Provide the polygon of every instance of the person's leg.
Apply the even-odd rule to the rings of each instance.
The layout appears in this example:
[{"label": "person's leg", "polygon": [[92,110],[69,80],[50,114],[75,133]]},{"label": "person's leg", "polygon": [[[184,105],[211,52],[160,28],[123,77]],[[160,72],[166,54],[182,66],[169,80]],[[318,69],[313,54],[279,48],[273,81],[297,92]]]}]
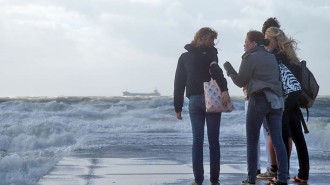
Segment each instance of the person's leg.
[{"label": "person's leg", "polygon": [[219,181],[220,165],[220,150],[219,137],[220,127],[221,113],[212,113],[208,114],[207,112],[206,117],[207,130],[209,146],[210,160],[210,179],[211,183],[216,183]]},{"label": "person's leg", "polygon": [[267,165],[267,171],[258,175],[257,174],[257,178],[262,179],[271,179],[277,176],[277,169],[276,158],[272,143],[270,138],[266,119],[265,119],[263,123],[264,127],[264,132],[267,134],[264,134],[265,140],[266,153],[268,158]]},{"label": "person's leg", "polygon": [[[261,167],[260,152],[260,139],[259,139],[258,144],[258,149],[257,147],[258,151],[257,155],[258,153],[258,158],[257,171],[256,175],[260,174],[261,172]],[[245,101],[245,115],[247,115],[248,106],[248,102],[250,101],[246,100]]]},{"label": "person's leg", "polygon": [[267,123],[266,119],[264,119],[263,126],[263,132],[265,144],[265,152],[267,156],[267,158],[266,169],[269,170],[271,166],[270,165],[270,156],[268,146],[268,138],[269,136],[267,127]]},{"label": "person's leg", "polygon": [[309,178],[309,167],[310,169],[309,162],[309,156],[307,146],[302,129],[302,128],[299,116],[299,115],[295,112],[300,111],[299,106],[296,110],[291,113],[290,127],[292,132],[292,137],[293,141],[295,144],[299,163],[299,167],[298,176],[299,179],[308,180]]},{"label": "person's leg", "polygon": [[259,137],[257,149],[257,157],[258,155],[257,160],[258,158],[257,165],[257,170],[256,175],[260,174],[261,170],[261,166],[260,153],[260,135]]},{"label": "person's leg", "polygon": [[248,181],[255,184],[256,176],[258,159],[258,155],[257,151],[260,131],[261,126],[266,114],[268,107],[267,108],[268,103],[265,96],[264,94],[250,97],[249,102],[246,121],[246,125],[247,145],[247,155],[248,177]]},{"label": "person's leg", "polygon": [[282,116],[282,135],[283,141],[285,145],[287,153],[288,165],[288,171],[290,168],[290,159],[292,143],[290,131],[290,111],[288,110],[284,110]]},{"label": "person's leg", "polygon": [[193,171],[195,179],[195,182],[201,185],[204,179],[203,158],[203,148],[204,136],[205,114],[205,104],[203,107],[203,100],[202,100],[200,95],[194,95],[189,98],[189,113],[191,122],[193,138],[192,155],[192,159]]},{"label": "person's leg", "polygon": [[268,146],[270,157],[270,162],[271,168],[275,168],[273,167],[276,166],[276,170],[274,171],[277,171],[277,164],[275,151],[274,149],[270,135],[268,137]]},{"label": "person's leg", "polygon": [[273,146],[275,151],[278,170],[277,177],[278,175],[278,181],[282,182],[286,182],[288,177],[288,164],[286,148],[285,147],[282,136],[282,110],[280,109],[272,109],[272,111],[266,116],[270,135]]},{"label": "person's leg", "polygon": [[288,147],[287,151],[288,157],[288,169],[290,175],[290,160],[292,149],[292,141],[293,143],[291,133],[290,136],[288,139]]}]

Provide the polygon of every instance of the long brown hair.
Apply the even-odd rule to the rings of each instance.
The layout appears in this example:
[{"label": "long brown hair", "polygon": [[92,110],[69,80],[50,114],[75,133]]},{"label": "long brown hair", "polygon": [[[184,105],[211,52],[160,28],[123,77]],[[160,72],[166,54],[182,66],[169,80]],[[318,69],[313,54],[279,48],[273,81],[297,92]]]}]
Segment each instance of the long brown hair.
[{"label": "long brown hair", "polygon": [[214,40],[217,38],[218,34],[216,31],[211,28],[207,27],[204,27],[202,28],[196,32],[196,33],[193,40],[191,41],[191,45],[196,46],[203,44],[210,46],[213,46]]},{"label": "long brown hair", "polygon": [[290,38],[286,36],[284,32],[279,28],[275,27],[271,27],[266,30],[265,35],[274,39],[277,43],[277,50],[281,53],[287,56],[291,63],[296,64],[300,61],[299,60],[296,54],[297,44],[296,40],[290,37]]},{"label": "long brown hair", "polygon": [[252,30],[247,33],[247,37],[249,41],[254,42],[252,41],[256,42],[257,45],[266,45],[268,44],[268,40],[264,39],[264,36],[262,32],[256,30]]}]

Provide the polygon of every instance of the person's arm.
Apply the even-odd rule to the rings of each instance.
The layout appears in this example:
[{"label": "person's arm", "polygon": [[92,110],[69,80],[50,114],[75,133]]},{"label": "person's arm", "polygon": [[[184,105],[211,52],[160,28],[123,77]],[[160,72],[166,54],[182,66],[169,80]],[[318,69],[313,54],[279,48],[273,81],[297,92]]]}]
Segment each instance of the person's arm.
[{"label": "person's arm", "polygon": [[175,75],[174,86],[174,104],[175,112],[180,114],[181,116],[181,113],[184,101],[184,93],[186,85],[186,74],[185,69],[183,64],[182,55],[181,55],[178,61],[177,67]]},{"label": "person's arm", "polygon": [[234,82],[237,86],[241,87],[245,87],[248,83],[252,76],[252,73],[253,71],[251,67],[252,67],[249,61],[245,60],[242,60],[239,70],[238,74],[235,79]]},{"label": "person's arm", "polygon": [[240,86],[241,88],[246,86],[251,78],[252,74],[252,71],[251,64],[249,64],[249,61],[243,60],[242,59],[238,74],[236,71],[228,61],[224,64],[224,67],[227,72],[227,74],[239,88]]},{"label": "person's arm", "polygon": [[225,107],[229,102],[230,100],[229,92],[228,94],[227,80],[224,77],[222,69],[219,67],[218,63],[214,61],[210,65],[210,72],[211,76],[217,83],[221,91],[221,95],[222,103]]},{"label": "person's arm", "polygon": [[219,87],[222,92],[227,91],[228,91],[227,82],[227,81],[224,76],[223,71],[218,64],[219,63],[213,62],[210,65],[210,72],[211,76],[217,83]]}]

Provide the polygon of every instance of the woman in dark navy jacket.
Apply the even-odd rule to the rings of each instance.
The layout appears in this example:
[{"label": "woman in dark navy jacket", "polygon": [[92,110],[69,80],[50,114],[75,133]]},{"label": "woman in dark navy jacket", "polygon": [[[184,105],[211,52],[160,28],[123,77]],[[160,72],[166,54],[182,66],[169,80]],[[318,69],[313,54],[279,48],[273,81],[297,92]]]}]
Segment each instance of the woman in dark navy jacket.
[{"label": "woman in dark navy jacket", "polygon": [[204,125],[206,120],[208,138],[210,153],[210,180],[212,185],[219,185],[220,159],[219,130],[220,126],[221,113],[206,113],[206,109],[205,102],[203,82],[210,81],[211,77],[217,82],[222,92],[222,101],[224,105],[227,104],[230,98],[228,93],[227,82],[221,69],[218,64],[217,50],[214,46],[214,41],[217,37],[217,32],[210,28],[204,27],[197,32],[192,42],[184,47],[187,51],[181,55],[178,61],[175,77],[174,88],[174,105],[177,119],[182,120],[181,114],[184,101],[184,93],[186,89],[186,96],[189,100],[189,114],[192,126],[193,140],[192,155],[193,171],[195,179],[192,185],[197,185],[202,184],[204,179],[203,158]]}]

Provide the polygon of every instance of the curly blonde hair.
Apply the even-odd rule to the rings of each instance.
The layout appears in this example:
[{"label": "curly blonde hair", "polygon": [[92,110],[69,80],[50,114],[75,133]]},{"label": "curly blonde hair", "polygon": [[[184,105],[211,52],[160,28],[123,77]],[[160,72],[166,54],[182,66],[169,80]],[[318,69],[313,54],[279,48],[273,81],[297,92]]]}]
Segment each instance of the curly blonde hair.
[{"label": "curly blonde hair", "polygon": [[211,28],[207,27],[204,27],[202,28],[196,32],[196,33],[193,40],[191,41],[191,45],[196,46],[203,44],[207,45],[208,46],[213,46],[214,40],[217,38],[218,34],[216,31]]},{"label": "curly blonde hair", "polygon": [[278,52],[283,54],[287,56],[291,63],[296,64],[300,61],[299,60],[296,54],[297,45],[297,41],[294,39],[290,37],[287,37],[283,31],[279,28],[275,27],[271,27],[266,30],[265,35],[272,38],[277,42],[277,46]]}]

